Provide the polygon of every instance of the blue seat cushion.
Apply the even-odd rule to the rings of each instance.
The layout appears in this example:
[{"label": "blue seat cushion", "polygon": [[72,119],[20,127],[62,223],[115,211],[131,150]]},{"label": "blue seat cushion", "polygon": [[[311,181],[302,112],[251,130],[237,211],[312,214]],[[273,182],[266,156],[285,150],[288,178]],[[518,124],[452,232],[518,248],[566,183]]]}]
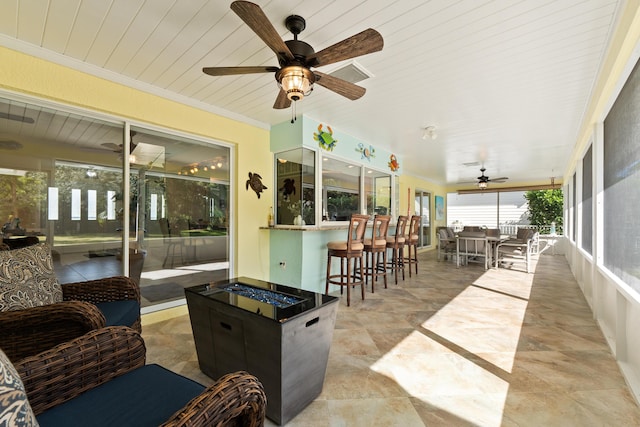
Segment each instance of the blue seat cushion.
[{"label": "blue seat cushion", "polygon": [[97,308],[102,312],[106,320],[106,326],[132,326],[135,321],[140,317],[140,307],[137,301],[133,300],[122,300],[124,301],[105,302],[96,304]]},{"label": "blue seat cushion", "polygon": [[169,417],[182,408],[193,398],[199,395],[206,388],[198,383],[155,364],[150,364],[116,378],[84,393],[73,399],[44,412],[36,417],[41,427],[55,426],[66,427],[91,427],[157,426],[168,420]]}]

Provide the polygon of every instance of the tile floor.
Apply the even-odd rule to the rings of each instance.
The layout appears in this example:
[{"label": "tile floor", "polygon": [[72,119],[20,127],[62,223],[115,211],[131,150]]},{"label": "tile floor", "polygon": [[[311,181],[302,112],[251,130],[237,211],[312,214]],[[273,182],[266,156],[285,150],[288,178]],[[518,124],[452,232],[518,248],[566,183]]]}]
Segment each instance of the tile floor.
[{"label": "tile floor", "polygon": [[[346,294],[340,302],[324,386],[322,394],[286,426],[636,426],[640,425],[640,409],[632,396],[577,284],[563,256],[541,255],[533,274],[505,269],[483,271],[481,266],[471,264],[458,269],[450,262],[437,262],[432,252],[420,254],[420,273],[385,289],[379,283],[374,294],[368,291],[365,302],[354,292],[351,308],[346,306]],[[173,318],[143,325],[143,333],[148,349],[148,363],[157,363],[208,385],[213,381],[199,371],[188,315],[184,314]],[[267,419],[266,426],[275,425]]]}]

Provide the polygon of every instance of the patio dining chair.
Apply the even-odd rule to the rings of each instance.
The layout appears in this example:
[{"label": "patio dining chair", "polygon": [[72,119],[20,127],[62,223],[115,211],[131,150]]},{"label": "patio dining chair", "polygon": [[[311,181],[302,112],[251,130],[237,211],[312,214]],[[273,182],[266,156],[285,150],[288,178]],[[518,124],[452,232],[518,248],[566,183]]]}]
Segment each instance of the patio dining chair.
[{"label": "patio dining chair", "polygon": [[477,262],[483,262],[485,270],[492,264],[492,253],[491,246],[484,231],[477,231],[467,232],[463,231],[458,234],[456,241],[457,268],[462,264],[460,263]]}]

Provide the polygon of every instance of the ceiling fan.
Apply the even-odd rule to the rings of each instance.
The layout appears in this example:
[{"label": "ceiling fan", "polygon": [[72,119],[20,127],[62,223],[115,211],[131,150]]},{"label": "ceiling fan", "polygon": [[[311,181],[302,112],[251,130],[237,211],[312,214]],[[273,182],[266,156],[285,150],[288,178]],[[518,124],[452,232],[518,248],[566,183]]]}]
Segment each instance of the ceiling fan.
[{"label": "ceiling fan", "polygon": [[506,181],[509,177],[502,177],[491,179],[487,176],[485,174],[486,169],[483,167],[479,170],[481,170],[481,176],[477,177],[478,181],[477,184],[480,189],[486,189],[487,187],[489,182],[501,183]]},{"label": "ceiling fan", "polygon": [[[117,144],[110,142],[105,142],[107,143],[103,143],[100,145],[111,150],[116,153],[120,154],[120,156],[123,152],[123,144]],[[137,144],[133,142],[133,137],[138,134],[137,133],[136,131],[130,131],[130,154],[132,153],[135,148]]]},{"label": "ceiling fan", "polygon": [[327,65],[348,59],[382,50],[383,46],[383,38],[376,30],[368,29],[317,52],[308,44],[298,39],[298,35],[306,28],[306,22],[301,16],[293,15],[286,18],[285,26],[294,36],[293,40],[283,41],[274,27],[259,6],[247,1],[233,1],[230,7],[263,41],[276,55],[280,66],[203,67],[203,72],[212,76],[218,76],[273,72],[280,88],[273,109],[287,109],[293,102],[301,100],[312,91],[314,82],[353,101],[365,95],[366,89],[342,79],[316,71],[312,71],[311,68]]}]

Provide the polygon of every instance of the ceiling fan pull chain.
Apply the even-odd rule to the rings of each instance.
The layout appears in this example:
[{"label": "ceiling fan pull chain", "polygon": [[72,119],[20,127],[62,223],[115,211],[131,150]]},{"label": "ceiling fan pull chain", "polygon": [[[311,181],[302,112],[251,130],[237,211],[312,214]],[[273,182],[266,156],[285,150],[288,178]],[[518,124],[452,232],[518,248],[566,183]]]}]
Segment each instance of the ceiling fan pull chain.
[{"label": "ceiling fan pull chain", "polygon": [[296,111],[296,106],[297,102],[293,101],[295,102],[292,102],[291,110],[292,112],[291,124],[293,124],[296,120],[297,122]]}]

